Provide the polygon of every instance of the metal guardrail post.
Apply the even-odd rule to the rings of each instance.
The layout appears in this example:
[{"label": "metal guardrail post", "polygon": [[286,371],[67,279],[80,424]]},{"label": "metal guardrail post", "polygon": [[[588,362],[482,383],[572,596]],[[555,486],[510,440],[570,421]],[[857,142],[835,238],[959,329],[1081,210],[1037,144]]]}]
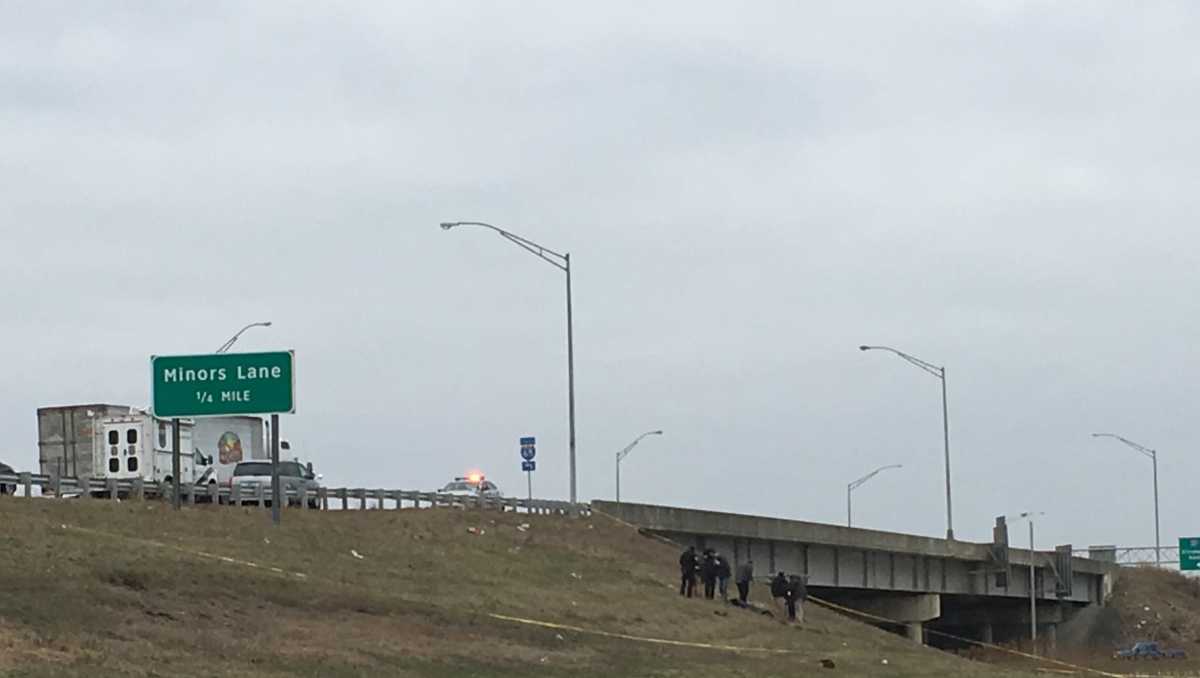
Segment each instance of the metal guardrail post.
[{"label": "metal guardrail post", "polygon": [[133,480],[132,484],[131,497],[139,501],[143,501],[145,496],[144,491],[144,482],[143,478],[139,477]]},{"label": "metal guardrail post", "polygon": [[367,506],[367,493],[365,489],[361,488],[356,490],[355,494],[359,501],[359,510],[366,510]]},{"label": "metal guardrail post", "polygon": [[108,478],[106,482],[108,497],[112,500],[118,500],[118,495],[117,480],[114,478]]},{"label": "metal guardrail post", "polygon": [[230,492],[230,503],[238,506],[242,506],[241,488],[240,484],[232,484]]},{"label": "metal guardrail post", "polygon": [[383,510],[385,507],[384,503],[387,493],[384,489],[376,490],[376,496],[378,503],[378,509]]},{"label": "metal guardrail post", "polygon": [[308,489],[305,485],[298,488],[298,493],[301,506],[299,507],[302,509],[309,509],[308,494]]},{"label": "metal guardrail post", "polygon": [[32,497],[32,478],[30,473],[27,472],[19,474],[21,484],[23,485],[26,499]]},{"label": "metal guardrail post", "polygon": [[320,510],[328,510],[328,492],[326,487],[318,487],[317,492],[318,506]]},{"label": "metal guardrail post", "polygon": [[215,483],[209,483],[207,487],[209,499],[212,505],[219,505],[220,487]]}]

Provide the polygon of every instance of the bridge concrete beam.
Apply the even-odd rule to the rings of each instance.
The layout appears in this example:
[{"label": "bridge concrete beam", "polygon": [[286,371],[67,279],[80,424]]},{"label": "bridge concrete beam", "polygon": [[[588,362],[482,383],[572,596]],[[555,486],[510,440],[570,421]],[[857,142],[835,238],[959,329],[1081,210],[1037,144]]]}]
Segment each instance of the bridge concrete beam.
[{"label": "bridge concrete beam", "polygon": [[[1016,604],[1008,600],[999,600],[963,608],[952,605],[944,606],[943,613],[939,619],[939,623],[957,626],[1009,625],[1028,626],[1030,622],[1028,603]],[[1061,603],[1039,601],[1037,608],[1037,620],[1039,624],[1056,624],[1065,622],[1074,610],[1074,606],[1070,609]]]},{"label": "bridge concrete beam", "polygon": [[907,623],[930,621],[941,617],[941,598],[939,594],[920,593],[896,595],[892,594],[869,597],[859,597],[851,606],[855,609],[889,620]]},{"label": "bridge concrete beam", "polygon": [[941,595],[933,593],[911,593],[852,591],[832,589],[820,589],[817,594],[847,608],[859,611],[878,618],[903,625],[904,635],[916,642],[924,643],[924,623],[937,619],[941,614]]}]

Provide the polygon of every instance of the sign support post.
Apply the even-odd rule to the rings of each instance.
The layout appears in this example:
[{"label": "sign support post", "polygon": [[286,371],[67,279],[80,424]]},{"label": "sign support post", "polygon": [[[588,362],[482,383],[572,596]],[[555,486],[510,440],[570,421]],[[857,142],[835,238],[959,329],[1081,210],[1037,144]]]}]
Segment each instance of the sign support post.
[{"label": "sign support post", "polygon": [[532,502],[532,473],[536,468],[536,462],[534,461],[536,454],[536,441],[535,437],[530,436],[520,438],[520,454],[522,458],[522,470],[527,473],[528,495],[529,502]]},{"label": "sign support post", "polygon": [[172,473],[173,495],[172,502],[174,510],[180,510],[182,505],[181,496],[181,484],[180,480],[181,472],[181,445],[180,422],[180,418],[172,418]]},{"label": "sign support post", "polygon": [[272,523],[277,526],[281,523],[281,504],[284,499],[280,481],[279,464],[280,435],[279,428],[279,414],[271,414],[271,437],[272,489]]}]

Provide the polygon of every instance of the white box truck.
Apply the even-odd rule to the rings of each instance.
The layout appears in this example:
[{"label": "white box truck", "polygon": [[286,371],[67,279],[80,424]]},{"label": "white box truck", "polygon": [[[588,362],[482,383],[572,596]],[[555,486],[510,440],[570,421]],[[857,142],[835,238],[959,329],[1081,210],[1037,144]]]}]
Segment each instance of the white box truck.
[{"label": "white box truck", "polygon": [[211,465],[214,471],[209,481],[229,485],[236,464],[245,461],[268,461],[269,457],[265,423],[262,418],[253,416],[228,416],[224,417],[199,418],[194,421],[192,441],[197,452],[214,460]]},{"label": "white box truck", "polygon": [[[148,484],[172,480],[172,452],[171,421],[156,418],[143,410],[131,406],[108,404],[88,404],[38,408],[38,471],[53,478],[74,478],[79,480],[115,478],[125,480],[141,477]],[[180,426],[181,440],[181,483],[195,482],[203,477],[208,466],[202,458],[194,453],[191,438],[192,421],[183,419]]]},{"label": "white box truck", "polygon": [[[100,419],[98,424],[100,443],[93,448],[93,468],[97,470],[96,477],[107,479],[129,480],[141,477],[146,483],[173,482],[173,424],[171,420],[159,419],[144,412]],[[213,472],[207,458],[194,450],[192,442],[193,421],[180,419],[180,483],[203,483]]]}]

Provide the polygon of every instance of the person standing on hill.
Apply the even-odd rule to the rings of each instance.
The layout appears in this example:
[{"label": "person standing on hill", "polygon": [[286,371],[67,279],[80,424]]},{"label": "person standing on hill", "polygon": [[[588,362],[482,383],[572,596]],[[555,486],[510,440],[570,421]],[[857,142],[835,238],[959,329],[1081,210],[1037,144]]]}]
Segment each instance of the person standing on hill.
[{"label": "person standing on hill", "polygon": [[743,605],[747,604],[751,581],[753,580],[754,568],[753,561],[749,559],[737,566],[735,581],[738,591],[738,598]]},{"label": "person standing on hill", "polygon": [[700,567],[700,573],[704,586],[704,594],[706,599],[712,600],[715,595],[717,572],[716,555],[712,549],[706,549]]},{"label": "person standing on hill", "polygon": [[716,574],[718,582],[718,589],[720,597],[722,601],[728,601],[728,583],[732,575],[731,568],[727,559],[717,553],[716,558]]},{"label": "person standing on hill", "polygon": [[698,560],[696,555],[694,546],[689,546],[681,555],[679,561],[681,577],[680,595],[685,596],[689,598],[693,597],[696,583],[696,572],[698,565]]},{"label": "person standing on hill", "polygon": [[788,586],[788,581],[785,573],[781,571],[771,580],[770,587],[770,591],[776,610],[782,614],[784,610],[784,605],[786,602]]},{"label": "person standing on hill", "polygon": [[789,578],[788,585],[787,594],[789,617],[791,621],[803,623],[804,619],[803,604],[807,600],[808,594],[804,576],[800,575],[794,575]]}]

